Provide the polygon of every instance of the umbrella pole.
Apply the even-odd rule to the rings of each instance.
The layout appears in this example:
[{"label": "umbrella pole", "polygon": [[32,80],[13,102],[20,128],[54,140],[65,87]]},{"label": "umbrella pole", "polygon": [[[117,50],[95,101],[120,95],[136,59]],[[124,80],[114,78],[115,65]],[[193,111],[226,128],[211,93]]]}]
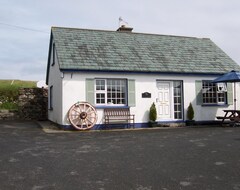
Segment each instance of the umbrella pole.
[{"label": "umbrella pole", "polygon": [[234,110],[236,110],[236,83],[234,81]]}]

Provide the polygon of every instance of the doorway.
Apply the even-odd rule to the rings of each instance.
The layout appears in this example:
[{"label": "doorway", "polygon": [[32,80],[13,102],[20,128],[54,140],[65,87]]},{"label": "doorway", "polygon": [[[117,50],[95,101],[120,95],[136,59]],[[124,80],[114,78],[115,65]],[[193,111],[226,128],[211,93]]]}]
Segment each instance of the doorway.
[{"label": "doorway", "polygon": [[169,119],[171,118],[171,82],[159,82],[157,83],[158,91],[157,104],[157,108],[158,118]]},{"label": "doorway", "polygon": [[157,81],[157,96],[156,100],[157,114],[157,119],[160,120],[182,120],[183,118],[183,93],[182,95],[183,89],[183,82],[181,81]]}]

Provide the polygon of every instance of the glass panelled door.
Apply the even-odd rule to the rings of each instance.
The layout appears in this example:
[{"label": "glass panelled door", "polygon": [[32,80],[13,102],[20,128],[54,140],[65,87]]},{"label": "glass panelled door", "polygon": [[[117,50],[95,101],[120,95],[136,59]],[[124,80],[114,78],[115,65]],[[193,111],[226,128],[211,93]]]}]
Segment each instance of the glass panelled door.
[{"label": "glass panelled door", "polygon": [[157,81],[157,89],[158,91],[156,101],[157,110],[158,118],[159,122],[161,120],[179,120],[183,119],[183,114],[182,87],[182,81]]}]

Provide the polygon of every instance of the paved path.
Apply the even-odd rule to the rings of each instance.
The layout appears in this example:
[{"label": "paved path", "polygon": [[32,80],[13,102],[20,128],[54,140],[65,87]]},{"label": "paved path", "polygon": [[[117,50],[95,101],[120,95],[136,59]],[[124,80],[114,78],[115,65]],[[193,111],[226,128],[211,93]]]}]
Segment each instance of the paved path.
[{"label": "paved path", "polygon": [[0,190],[37,190],[60,189],[105,190],[196,190],[240,190],[240,127],[234,128],[194,128],[155,130],[127,131],[119,132],[69,133],[47,134],[33,122],[0,122]]}]

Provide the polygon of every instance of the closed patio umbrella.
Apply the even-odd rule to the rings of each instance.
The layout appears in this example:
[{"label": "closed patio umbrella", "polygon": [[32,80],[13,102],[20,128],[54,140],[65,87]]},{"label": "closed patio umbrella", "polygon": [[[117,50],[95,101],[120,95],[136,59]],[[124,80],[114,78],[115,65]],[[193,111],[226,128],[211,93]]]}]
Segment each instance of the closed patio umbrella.
[{"label": "closed patio umbrella", "polygon": [[236,84],[235,84],[236,82],[240,82],[240,72],[236,71],[233,70],[233,71],[227,73],[213,80],[212,83],[225,83],[229,82],[234,83],[234,105],[234,109],[236,109]]}]

